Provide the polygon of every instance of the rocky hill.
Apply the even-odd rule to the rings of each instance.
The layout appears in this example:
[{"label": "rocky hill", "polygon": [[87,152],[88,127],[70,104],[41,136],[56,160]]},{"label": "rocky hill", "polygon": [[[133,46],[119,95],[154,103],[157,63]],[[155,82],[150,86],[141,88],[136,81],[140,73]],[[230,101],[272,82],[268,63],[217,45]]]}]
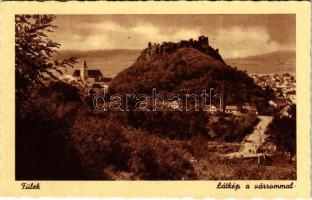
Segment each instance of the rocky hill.
[{"label": "rocky hill", "polygon": [[203,89],[207,91],[211,88],[218,93],[223,95],[227,104],[240,104],[248,102],[252,103],[260,107],[265,104],[270,96],[253,82],[253,79],[249,77],[246,73],[230,66],[225,63],[218,51],[209,45],[208,38],[200,36],[198,41],[194,40],[184,41],[177,43],[163,43],[162,45],[149,43],[148,47],[141,52],[141,54],[133,65],[119,73],[113,80],[110,87],[110,92],[123,94],[127,93],[152,95],[152,88],[156,88],[158,92],[166,95],[176,93],[202,94]]}]

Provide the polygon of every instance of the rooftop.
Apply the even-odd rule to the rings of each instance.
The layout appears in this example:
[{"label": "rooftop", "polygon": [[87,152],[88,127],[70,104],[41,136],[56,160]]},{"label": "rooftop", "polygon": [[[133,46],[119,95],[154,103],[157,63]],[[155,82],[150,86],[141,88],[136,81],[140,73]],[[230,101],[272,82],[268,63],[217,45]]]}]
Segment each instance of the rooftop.
[{"label": "rooftop", "polygon": [[237,106],[233,105],[230,105],[226,106],[226,109],[233,110],[237,110],[239,108]]},{"label": "rooftop", "polygon": [[[96,78],[101,77],[103,77],[103,75],[101,71],[99,70],[87,70],[88,74],[88,77]],[[73,76],[76,77],[80,77],[80,70],[76,70],[73,72]]]}]

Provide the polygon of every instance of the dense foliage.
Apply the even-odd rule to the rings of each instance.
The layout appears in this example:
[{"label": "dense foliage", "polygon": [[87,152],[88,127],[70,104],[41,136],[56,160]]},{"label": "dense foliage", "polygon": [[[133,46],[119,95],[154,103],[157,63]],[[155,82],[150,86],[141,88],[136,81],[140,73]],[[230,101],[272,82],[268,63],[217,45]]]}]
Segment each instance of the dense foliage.
[{"label": "dense foliage", "polygon": [[24,108],[22,113],[16,116],[16,178],[20,180],[30,179],[34,180],[65,179],[80,179],[86,175],[77,161],[77,155],[70,144],[70,138],[68,133],[75,119],[76,114],[82,106],[78,91],[75,87],[65,84],[56,82],[44,87],[44,86],[32,88],[31,101],[24,102],[23,106]]},{"label": "dense foliage", "polygon": [[198,135],[207,136],[208,131],[207,127],[208,119],[208,114],[202,111],[183,111],[179,112],[169,111],[161,111],[149,112],[139,111],[135,111],[128,114],[132,116],[129,119],[129,124],[137,128],[143,128],[151,133],[154,133],[171,138],[185,139],[189,139],[193,136]]},{"label": "dense foliage", "polygon": [[220,139],[226,141],[241,141],[247,134],[251,132],[253,127],[257,124],[259,120],[255,114],[251,113],[238,117],[231,116],[229,117],[220,117],[217,122],[214,122],[210,124],[211,130],[210,134],[214,136],[214,138]]},{"label": "dense foliage", "polygon": [[16,132],[15,136],[16,142],[16,179],[53,179],[56,177],[59,179],[76,179],[84,176],[79,165],[75,161],[75,153],[68,144],[68,138],[66,133],[71,126],[76,111],[81,103],[79,94],[77,89],[71,86],[61,83],[53,83],[46,88],[47,80],[56,79],[55,73],[62,73],[59,69],[63,67],[72,66],[75,62],[75,58],[70,58],[57,61],[52,60],[52,54],[56,52],[60,45],[56,42],[49,39],[48,34],[56,27],[52,24],[56,16],[48,15],[15,15],[15,72]]},{"label": "dense foliage", "polygon": [[89,177],[93,179],[141,179],[164,180],[195,179],[194,169],[186,157],[186,153],[181,150],[181,148],[177,148],[167,139],[161,139],[143,131],[137,129],[133,129],[122,125],[117,121],[113,121],[111,117],[105,118],[95,116],[91,116],[87,113],[83,113],[78,115],[74,125],[71,130],[71,136],[75,149],[79,153],[80,161],[83,165]]},{"label": "dense foliage", "polygon": [[60,44],[48,38],[48,33],[53,31],[53,29],[57,27],[52,24],[56,16],[50,15],[15,15],[15,63],[16,93],[17,101],[26,99],[29,93],[29,88],[35,84],[43,84],[43,81],[52,77],[56,79],[55,73],[62,73],[59,69],[63,67],[72,66],[75,62],[75,58],[69,58],[57,61],[52,61],[52,55],[60,46]]},{"label": "dense foliage", "polygon": [[290,116],[282,116],[276,115],[271,122],[268,127],[267,132],[273,139],[274,143],[277,145],[278,149],[284,152],[289,152],[293,155],[297,154],[296,153],[296,105],[293,104],[290,108],[288,112]]}]

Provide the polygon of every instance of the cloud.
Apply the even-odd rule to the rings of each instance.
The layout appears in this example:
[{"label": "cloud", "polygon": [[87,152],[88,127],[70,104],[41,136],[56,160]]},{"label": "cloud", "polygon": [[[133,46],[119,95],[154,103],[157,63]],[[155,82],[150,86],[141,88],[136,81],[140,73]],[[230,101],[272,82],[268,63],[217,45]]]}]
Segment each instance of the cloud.
[{"label": "cloud", "polygon": [[[230,57],[254,55],[278,50],[291,49],[295,49],[295,17],[292,15],[130,15],[76,15],[72,16],[68,15],[57,16],[56,24],[59,28],[50,36],[54,39],[62,44],[61,49],[68,49],[87,50],[98,49],[142,49],[146,47],[148,42],[155,42],[160,43],[164,41],[171,41],[176,42],[184,39],[197,38],[201,35],[208,36],[211,45],[215,48],[220,49],[222,57]],[[283,19],[283,21],[278,20]]]},{"label": "cloud", "polygon": [[[73,30],[70,37],[63,37],[57,38],[62,45],[62,49],[75,49],[79,50],[94,49],[107,49],[122,48],[129,49],[134,48],[141,49],[146,47],[149,41],[158,43],[162,43],[164,41],[179,41],[183,39],[194,38],[198,37],[200,33],[198,30],[185,29],[181,30],[175,31],[171,34],[166,34],[166,32],[162,31],[161,28],[150,24],[141,24],[130,28],[126,28],[117,24],[113,22],[102,22],[104,23],[92,24],[86,24],[88,25],[80,24],[75,28],[80,31],[76,32]],[[93,30],[92,32],[84,31],[81,29]]]},{"label": "cloud", "polygon": [[192,38],[196,38],[200,36],[201,35],[200,31],[195,29],[196,30],[192,29],[186,29],[178,31],[173,35],[173,37],[175,41],[186,40]]},{"label": "cloud", "polygon": [[223,56],[228,58],[233,57],[254,55],[261,54],[264,52],[271,52],[281,50],[289,49],[289,47],[272,40],[272,39],[267,30],[263,27],[240,27],[236,26],[231,28],[223,29],[218,30],[215,37],[216,38],[213,42],[215,46],[223,48],[219,51]]}]

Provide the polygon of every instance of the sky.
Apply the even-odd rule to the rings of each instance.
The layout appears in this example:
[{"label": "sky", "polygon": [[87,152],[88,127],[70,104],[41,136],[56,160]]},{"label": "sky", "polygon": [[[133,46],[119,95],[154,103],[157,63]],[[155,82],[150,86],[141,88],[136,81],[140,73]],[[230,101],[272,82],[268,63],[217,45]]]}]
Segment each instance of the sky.
[{"label": "sky", "polygon": [[159,43],[166,41],[177,42],[183,39],[197,38],[202,35],[208,36],[210,45],[214,48],[218,48],[223,58],[242,57],[284,50],[295,50],[296,34],[296,19],[294,14],[267,15],[258,14],[256,15],[220,15],[203,14],[192,15],[188,14],[182,15],[170,14],[168,15],[57,15],[54,23],[57,27],[50,37],[61,44],[61,50],[87,50],[110,49],[142,49],[147,47],[148,42]]}]

